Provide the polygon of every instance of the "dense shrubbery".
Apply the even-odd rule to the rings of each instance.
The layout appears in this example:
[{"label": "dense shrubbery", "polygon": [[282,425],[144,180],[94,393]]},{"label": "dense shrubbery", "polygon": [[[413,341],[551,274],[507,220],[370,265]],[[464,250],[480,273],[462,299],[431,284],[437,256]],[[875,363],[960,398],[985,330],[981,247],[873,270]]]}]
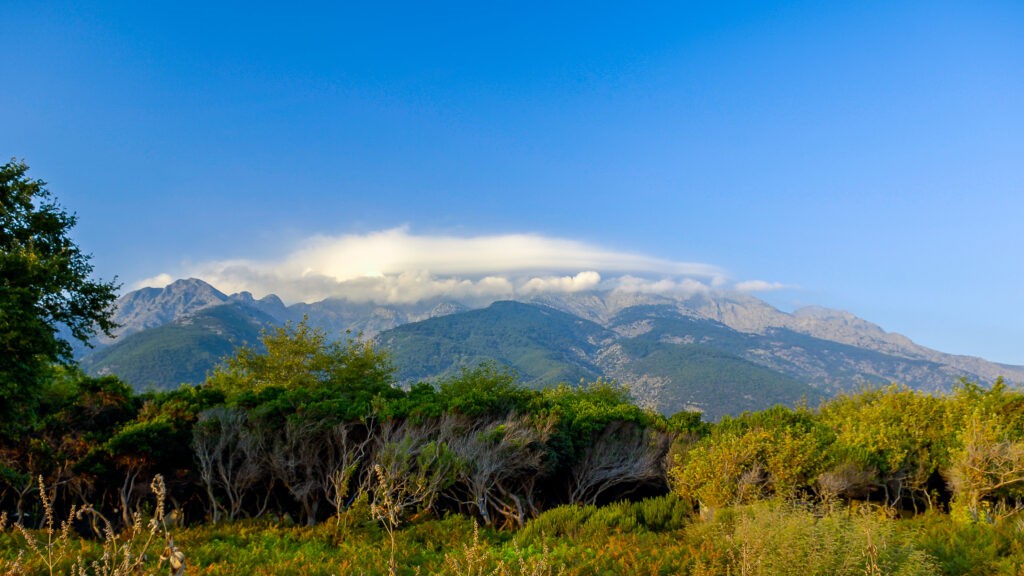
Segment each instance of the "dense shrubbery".
[{"label": "dense shrubbery", "polygon": [[[1023,557],[1021,509],[1024,504],[1024,393],[999,381],[989,389],[963,381],[950,396],[933,396],[896,386],[841,396],[818,407],[775,408],[709,423],[685,411],[669,418],[637,408],[624,388],[609,382],[531,390],[518,385],[514,375],[490,364],[470,369],[437,384],[395,389],[387,355],[357,338],[333,343],[324,334],[301,323],[267,333],[264,353],[242,348],[201,385],[166,393],[136,395],[114,377],[90,378],[68,369],[55,369],[37,395],[40,416],[0,444],[0,508],[25,525],[39,524],[40,506],[31,496],[40,475],[51,499],[89,504],[116,524],[132,526],[134,514],[145,509],[150,481],[160,473],[166,480],[173,517],[182,524],[244,520],[277,538],[277,524],[325,524],[365,536],[362,521],[374,520],[390,540],[395,571],[412,536],[452,512],[495,528],[521,528],[516,539],[528,554],[539,553],[545,535],[552,540],[551,556],[586,573],[613,570],[692,573],[785,573],[784,564],[798,558],[813,573],[1012,573]],[[928,512],[913,520],[895,521],[849,511],[848,503],[870,502],[890,514]],[[489,532],[491,565],[511,558],[502,536]],[[439,567],[443,554],[405,563]],[[195,535],[220,529],[198,527]]]},{"label": "dense shrubbery", "polygon": [[402,512],[396,521],[426,510],[473,514],[487,525],[519,526],[545,509],[561,503],[597,503],[632,492],[666,491],[665,457],[670,441],[666,419],[635,407],[623,387],[600,381],[581,387],[560,386],[543,392],[518,386],[513,375],[492,365],[479,366],[432,386],[422,384],[403,391],[392,386],[388,355],[357,339],[335,342],[303,323],[269,331],[264,337],[265,353],[243,347],[211,375],[205,385],[166,393],[135,396],[114,377],[98,379],[62,372],[45,394],[48,416],[33,425],[32,434],[3,446],[3,506],[12,505],[20,519],[25,497],[39,474],[67,501],[85,501],[125,521],[144,499],[144,487],[157,472],[163,474],[180,510],[190,521],[232,519],[277,513],[312,525],[344,510],[363,496],[375,507],[387,501]]},{"label": "dense shrubbery", "polygon": [[732,509],[690,535],[692,550],[690,573],[697,575],[738,574],[761,575],[790,575],[796,572],[809,576],[868,575],[933,575],[937,568],[933,560],[909,535],[899,533],[897,523],[869,512],[855,513],[809,509],[778,501],[768,501]]},{"label": "dense shrubbery", "polygon": [[988,390],[963,381],[950,396],[933,396],[896,386],[837,397],[814,411],[803,408],[791,410],[780,407],[727,419],[712,427],[711,433],[677,456],[670,472],[674,490],[709,511],[727,505],[756,501],[767,496],[826,501],[836,497],[874,501],[897,508],[919,511],[939,508],[965,520],[994,522],[1018,513],[1024,505],[1024,437],[1020,434],[1024,393],[999,381]]}]

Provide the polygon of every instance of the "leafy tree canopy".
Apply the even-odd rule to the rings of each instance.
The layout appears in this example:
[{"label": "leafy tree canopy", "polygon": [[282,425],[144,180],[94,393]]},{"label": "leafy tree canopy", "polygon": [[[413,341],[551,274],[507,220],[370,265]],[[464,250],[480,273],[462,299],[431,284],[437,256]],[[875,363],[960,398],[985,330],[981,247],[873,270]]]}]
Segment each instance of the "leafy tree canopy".
[{"label": "leafy tree canopy", "polygon": [[366,416],[380,400],[401,397],[403,392],[391,386],[394,371],[387,353],[376,348],[372,342],[349,336],[343,341],[331,341],[324,330],[310,327],[306,318],[297,324],[290,322],[282,327],[264,329],[262,339],[263,350],[247,346],[238,348],[208,379],[208,387],[225,393],[229,402],[250,409],[259,408],[259,412],[274,422],[298,411],[314,418],[319,415],[327,419],[351,419]]},{"label": "leafy tree canopy", "polygon": [[[77,219],[60,208],[42,180],[34,180],[27,177],[28,166],[23,162],[13,160],[0,167],[0,401],[0,419],[8,423],[30,421],[38,395],[38,386],[48,364],[71,361],[71,346],[58,332],[61,326],[66,327],[74,338],[85,343],[99,331],[109,335],[115,325],[111,319],[116,283],[90,280],[92,269],[89,255],[83,253],[69,235]],[[11,424],[4,424],[5,432],[11,433]]]},{"label": "leafy tree canopy", "polygon": [[459,375],[446,378],[439,383],[439,394],[448,409],[465,415],[474,416],[491,413],[495,414],[526,410],[531,399],[537,396],[537,392],[529,390],[517,383],[517,374],[509,368],[491,362],[481,364],[472,368],[463,368]]}]

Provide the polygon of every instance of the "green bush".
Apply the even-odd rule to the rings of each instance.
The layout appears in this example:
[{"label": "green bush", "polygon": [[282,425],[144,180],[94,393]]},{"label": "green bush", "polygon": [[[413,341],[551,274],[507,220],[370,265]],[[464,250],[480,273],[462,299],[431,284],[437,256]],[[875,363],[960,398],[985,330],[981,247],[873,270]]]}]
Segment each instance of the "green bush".
[{"label": "green bush", "polygon": [[791,575],[798,566],[801,576],[868,575],[918,575],[935,574],[937,569],[934,559],[908,536],[897,532],[895,521],[871,512],[830,511],[802,508],[775,499],[737,508],[730,514],[721,514],[712,522],[694,526],[689,533],[691,575],[742,574],[754,576]]},{"label": "green bush", "polygon": [[673,494],[668,494],[660,497],[650,498],[630,505],[636,513],[639,525],[652,532],[662,532],[682,529],[689,524],[694,512],[693,507],[686,501]]},{"label": "green bush", "polygon": [[554,539],[565,538],[575,540],[582,539],[586,540],[601,539],[614,532],[661,532],[681,529],[689,523],[693,510],[689,503],[672,494],[636,502],[622,501],[599,507],[591,505],[584,506],[564,505],[548,510],[529,522],[515,535],[519,541],[527,544],[540,542],[541,538]]},{"label": "green bush", "polygon": [[994,524],[984,523],[951,522],[948,515],[936,512],[930,512],[900,523],[900,529],[916,540],[919,546],[933,556],[937,561],[942,574],[971,576],[1005,575],[1014,576],[1024,573],[1024,519],[1007,519]]},{"label": "green bush", "polygon": [[597,506],[582,506],[565,505],[547,510],[534,519],[530,520],[518,533],[518,538],[524,543],[539,542],[543,537],[552,538],[575,538],[579,536],[585,523],[597,510]]}]

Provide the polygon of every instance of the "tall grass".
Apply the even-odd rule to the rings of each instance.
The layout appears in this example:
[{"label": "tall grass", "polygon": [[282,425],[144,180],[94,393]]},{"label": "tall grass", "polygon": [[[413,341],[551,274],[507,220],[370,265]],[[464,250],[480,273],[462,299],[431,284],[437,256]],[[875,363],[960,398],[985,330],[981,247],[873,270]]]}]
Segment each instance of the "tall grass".
[{"label": "tall grass", "polygon": [[1024,576],[1024,521],[1022,517],[1002,519],[994,523],[983,522],[973,523],[951,521],[949,515],[937,512],[929,512],[910,519],[900,521],[898,528],[915,539],[921,547],[936,558],[941,574],[973,576]]},{"label": "tall grass", "polygon": [[910,536],[897,531],[897,521],[886,517],[884,509],[833,509],[799,506],[780,501],[767,501],[723,511],[712,522],[694,526],[689,535],[690,574],[694,576],[737,574],[756,576],[790,575],[798,572],[802,576],[877,576],[888,575],[911,576],[937,574],[937,564]]},{"label": "tall grass", "polygon": [[[343,519],[308,528],[266,518],[175,529],[176,544],[189,553],[189,576],[222,576],[238,574],[290,574],[306,576],[381,576],[391,573],[403,576],[576,576],[609,574],[662,575],[823,575],[1024,574],[1024,530],[1013,522],[991,525],[957,523],[937,512],[906,521],[887,516],[884,508],[827,507],[772,501],[719,510],[712,521],[701,521],[685,501],[669,496],[632,503],[624,502],[602,507],[560,507],[544,513],[515,534],[477,526],[472,519],[459,515],[425,518],[395,528],[393,564],[388,529],[357,505],[343,513]],[[57,574],[74,576],[184,573],[159,552],[174,546],[158,512],[121,535],[109,530],[101,542],[77,538],[67,519],[50,518],[41,530],[8,529],[0,538],[0,575]]]},{"label": "tall grass", "polygon": [[437,576],[553,576],[565,574],[566,567],[553,561],[546,542],[542,542],[540,554],[528,556],[515,540],[511,541],[513,556],[511,560],[499,558],[495,559],[492,551],[480,541],[479,525],[474,521],[473,536],[471,543],[463,545],[461,552],[446,554],[444,568]]},{"label": "tall grass", "polygon": [[[145,523],[140,512],[136,512],[132,517],[132,524],[122,533],[116,532],[108,520],[89,506],[81,507],[73,504],[67,517],[58,524],[55,517],[53,500],[47,493],[42,477],[39,478],[39,493],[44,513],[42,530],[31,531],[19,522],[13,526],[23,542],[18,548],[18,555],[14,560],[0,559],[0,572],[7,576],[24,576],[43,573],[53,576],[66,574],[70,576],[132,576],[140,574],[153,574],[152,570],[163,570],[165,563],[171,576],[183,576],[185,569],[185,554],[176,547],[166,525],[165,506],[166,490],[162,476],[156,475],[151,485],[156,501],[153,516]],[[92,514],[103,523],[103,539],[98,556],[90,560],[85,560],[80,552],[91,547],[72,537],[74,521]],[[0,519],[0,534],[7,530],[7,521],[5,513]],[[162,551],[156,562],[150,557],[158,548]],[[76,543],[80,544],[77,554],[72,557]]]}]

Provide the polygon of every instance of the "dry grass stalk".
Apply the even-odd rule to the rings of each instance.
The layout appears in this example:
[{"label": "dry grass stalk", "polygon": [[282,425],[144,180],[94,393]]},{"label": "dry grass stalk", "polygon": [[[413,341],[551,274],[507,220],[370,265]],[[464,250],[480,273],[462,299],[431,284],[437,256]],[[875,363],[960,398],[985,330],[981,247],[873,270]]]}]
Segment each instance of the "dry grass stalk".
[{"label": "dry grass stalk", "polygon": [[493,568],[488,569],[488,557],[486,553],[486,546],[480,542],[478,523],[474,522],[474,526],[472,542],[463,546],[462,554],[458,556],[450,554],[445,554],[445,566],[449,574],[456,576],[552,576],[564,574],[565,566],[560,566],[556,572],[546,540],[542,537],[542,552],[539,558],[527,559],[526,555],[514,539],[513,545],[516,563],[509,567],[502,560],[498,560]]},{"label": "dry grass stalk", "polygon": [[[24,550],[21,550],[14,561],[0,560],[0,573],[4,576],[17,576],[25,573],[24,560]],[[8,523],[7,513],[0,513],[0,534],[6,531]]]},{"label": "dry grass stalk", "polygon": [[[162,476],[157,475],[151,485],[157,501],[153,516],[148,523],[148,530],[143,529],[143,519],[137,511],[133,516],[129,531],[123,541],[117,534],[108,520],[90,506],[79,508],[73,505],[67,519],[62,520],[58,529],[54,515],[53,501],[47,494],[41,476],[39,480],[39,491],[44,510],[46,543],[42,544],[20,523],[15,524],[15,528],[25,540],[28,550],[38,558],[52,576],[58,573],[68,553],[70,544],[70,533],[73,521],[86,515],[100,519],[103,523],[104,542],[102,557],[88,564],[80,557],[71,565],[68,572],[69,576],[130,576],[144,573],[148,553],[154,546],[158,537],[164,540],[165,546],[157,565],[158,570],[167,562],[170,576],[183,576],[185,569],[185,556],[175,545],[167,529],[164,515],[166,490]],[[23,576],[28,574],[24,559],[25,550],[21,550],[15,562],[4,561],[0,566],[4,576]],[[0,519],[0,531],[6,528],[7,519],[5,513]]]},{"label": "dry grass stalk", "polygon": [[38,477],[38,489],[44,510],[46,543],[42,544],[19,522],[14,526],[25,540],[29,550],[46,566],[51,576],[66,557],[69,545],[71,525],[78,509],[73,505],[67,519],[62,521],[59,530],[56,527],[53,505],[53,500],[47,495],[42,475]]},{"label": "dry grass stalk", "polygon": [[485,547],[479,542],[479,525],[474,521],[473,539],[471,543],[463,545],[461,557],[450,554],[445,554],[445,565],[452,575],[459,576],[500,576],[502,567],[500,564],[487,572],[485,567],[486,563]]},{"label": "dry grass stalk", "polygon": [[398,500],[394,495],[393,490],[394,486],[380,465],[375,465],[374,469],[379,485],[370,509],[372,517],[383,525],[388,534],[390,542],[390,557],[388,566],[389,576],[395,576],[397,569],[395,558],[396,545],[395,540],[395,531],[401,519],[402,509]]},{"label": "dry grass stalk", "polygon": [[517,542],[513,539],[513,545],[517,560],[517,564],[519,571],[518,576],[560,576],[565,573],[565,565],[559,566],[557,572],[555,572],[555,566],[550,556],[550,552],[546,540],[542,535],[542,550],[540,558],[533,558],[527,561],[525,555],[519,547]]}]

